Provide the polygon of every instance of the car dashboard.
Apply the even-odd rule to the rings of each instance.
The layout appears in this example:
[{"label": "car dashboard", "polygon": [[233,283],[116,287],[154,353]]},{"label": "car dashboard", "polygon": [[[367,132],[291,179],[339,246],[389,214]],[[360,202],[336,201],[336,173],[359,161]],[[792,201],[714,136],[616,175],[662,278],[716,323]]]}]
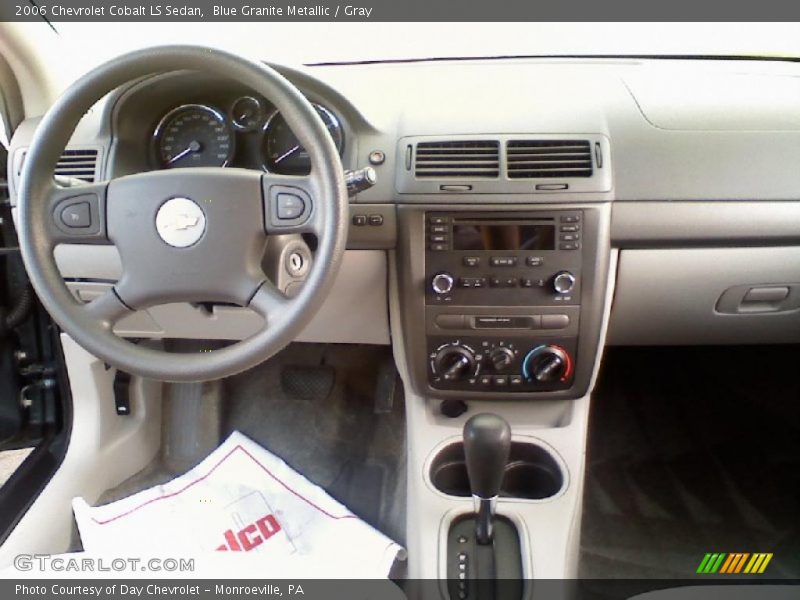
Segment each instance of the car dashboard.
[{"label": "car dashboard", "polygon": [[[345,169],[375,168],[378,183],[350,200],[348,251],[332,296],[301,338],[317,342],[402,343],[411,380],[419,392],[436,397],[576,398],[588,390],[604,345],[764,343],[796,342],[800,313],[800,171],[800,91],[795,64],[773,61],[619,59],[501,59],[322,66],[281,70],[315,106],[338,148]],[[200,166],[239,167],[289,175],[308,173],[308,158],[270,101],[230,81],[192,72],[175,72],[144,78],[107,96],[84,118],[57,168],[57,174],[89,181],[152,170]],[[117,330],[128,337],[241,339],[252,333],[259,320],[245,308],[199,303],[156,307],[124,319]],[[114,247],[58,247],[59,268],[78,299],[88,301],[114,282],[120,271]],[[287,294],[303,280],[291,261],[312,259],[313,241],[295,238],[271,241],[268,273]],[[29,119],[16,131],[11,150],[12,194],[37,119]]]}]

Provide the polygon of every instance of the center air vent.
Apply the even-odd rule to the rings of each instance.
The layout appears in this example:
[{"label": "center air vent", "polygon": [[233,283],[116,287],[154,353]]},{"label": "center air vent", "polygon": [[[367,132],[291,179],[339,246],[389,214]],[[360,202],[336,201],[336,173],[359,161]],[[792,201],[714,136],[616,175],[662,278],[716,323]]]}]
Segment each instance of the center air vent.
[{"label": "center air vent", "polygon": [[590,142],[586,140],[512,140],[507,142],[506,148],[507,158],[507,174],[510,179],[525,178],[556,178],[591,177],[593,173],[593,167]]},{"label": "center air vent", "polygon": [[446,177],[469,178],[497,178],[499,174],[499,141],[485,140],[483,141],[456,141],[420,142],[416,145],[415,174],[417,178]]},{"label": "center air vent", "polygon": [[74,178],[89,182],[95,182],[98,151],[95,149],[67,149],[62,154],[55,168],[55,174],[62,176]]}]

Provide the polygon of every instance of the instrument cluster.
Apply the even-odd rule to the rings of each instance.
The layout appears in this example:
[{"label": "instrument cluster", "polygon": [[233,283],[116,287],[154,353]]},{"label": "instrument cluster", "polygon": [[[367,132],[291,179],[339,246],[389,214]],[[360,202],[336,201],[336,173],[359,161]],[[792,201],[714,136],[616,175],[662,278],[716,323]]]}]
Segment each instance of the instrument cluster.
[{"label": "instrument cluster", "polygon": [[[240,166],[250,168],[260,167],[267,172],[290,175],[303,175],[311,171],[309,156],[289,127],[284,117],[271,105],[261,98],[251,95],[236,97],[225,109],[211,103],[187,103],[174,107],[161,117],[153,133],[153,155],[157,168],[210,167]],[[344,148],[344,131],[339,118],[328,108],[320,104],[312,103],[320,116],[341,155]]]}]

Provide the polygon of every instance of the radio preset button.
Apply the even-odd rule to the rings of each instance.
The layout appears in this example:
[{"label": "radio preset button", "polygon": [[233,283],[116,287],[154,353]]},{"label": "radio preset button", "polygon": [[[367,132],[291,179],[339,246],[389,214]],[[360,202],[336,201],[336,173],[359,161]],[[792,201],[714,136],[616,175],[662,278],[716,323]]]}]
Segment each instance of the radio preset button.
[{"label": "radio preset button", "polygon": [[448,227],[444,225],[432,225],[430,228],[430,232],[435,234],[440,233],[447,233],[448,231]]},{"label": "radio preset button", "polygon": [[560,218],[560,222],[565,223],[576,223],[580,221],[580,216],[578,215],[562,215]]},{"label": "radio preset button", "polygon": [[500,267],[511,267],[516,266],[517,262],[517,257],[491,257],[490,262],[491,266]]},{"label": "radio preset button", "polygon": [[560,241],[565,242],[571,242],[579,240],[579,236],[576,234],[561,234],[560,237]]},{"label": "radio preset button", "polygon": [[464,266],[471,267],[476,267],[480,265],[480,257],[471,256],[463,257],[463,262]]},{"label": "radio preset button", "polygon": [[564,242],[559,245],[559,249],[562,250],[577,250],[580,248],[580,244],[576,242]]},{"label": "radio preset button", "polygon": [[432,251],[443,251],[447,250],[447,244],[439,243],[432,243],[434,244],[430,244],[429,249]]},{"label": "radio preset button", "polygon": [[520,278],[520,283],[521,287],[527,288],[538,287],[544,287],[547,282],[543,279]]},{"label": "radio preset button", "polygon": [[429,219],[429,223],[433,225],[441,225],[445,224],[449,222],[449,217],[445,216],[430,216]]},{"label": "radio preset button", "polygon": [[517,287],[518,283],[518,279],[515,277],[502,278],[494,277],[490,281],[491,287]]},{"label": "radio preset button", "polygon": [[577,232],[581,229],[579,225],[561,225],[560,227],[560,231],[566,233],[572,233]]},{"label": "radio preset button", "polygon": [[445,243],[448,241],[448,237],[445,235],[431,235],[429,239],[430,239],[430,242],[439,243]]}]

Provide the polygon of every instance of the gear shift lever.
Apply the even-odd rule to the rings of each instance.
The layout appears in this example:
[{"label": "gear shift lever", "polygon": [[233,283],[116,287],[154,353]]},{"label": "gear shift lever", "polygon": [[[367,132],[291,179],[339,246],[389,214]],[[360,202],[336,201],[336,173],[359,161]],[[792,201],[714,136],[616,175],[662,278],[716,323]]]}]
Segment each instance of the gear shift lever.
[{"label": "gear shift lever", "polygon": [[464,450],[471,491],[476,507],[477,516],[476,523],[476,537],[479,544],[491,544],[493,536],[493,522],[496,503],[502,483],[511,445],[511,432],[509,424],[500,416],[489,413],[482,413],[472,417],[466,422],[463,431]]}]

